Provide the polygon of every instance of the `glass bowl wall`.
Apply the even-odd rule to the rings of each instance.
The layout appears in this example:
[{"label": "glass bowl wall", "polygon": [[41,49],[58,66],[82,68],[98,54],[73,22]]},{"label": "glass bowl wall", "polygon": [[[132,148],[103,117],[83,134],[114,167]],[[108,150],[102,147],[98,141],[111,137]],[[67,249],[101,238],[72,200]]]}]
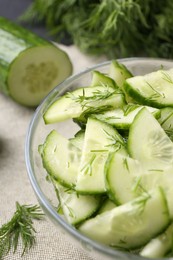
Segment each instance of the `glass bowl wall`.
[{"label": "glass bowl wall", "polygon": [[[62,232],[62,235],[69,236],[67,237],[79,245],[87,251],[89,255],[99,260],[115,259],[120,260],[144,260],[145,258],[127,253],[121,252],[100,244],[86,237],[80,233],[63,219],[56,211],[57,203],[58,203],[56,195],[52,185],[46,180],[46,173],[42,165],[41,157],[38,152],[38,146],[43,143],[47,135],[52,129],[56,129],[61,134],[68,138],[73,136],[79,128],[71,119],[60,123],[49,125],[45,125],[43,119],[43,114],[50,104],[67,91],[78,88],[82,86],[89,86],[91,82],[91,70],[98,70],[104,73],[108,72],[110,61],[97,65],[69,78],[52,90],[36,110],[30,123],[26,138],[25,153],[26,163],[28,174],[31,184],[41,206],[46,214]],[[142,75],[161,68],[168,69],[173,67],[173,61],[171,61],[160,59],[138,58],[131,58],[129,59],[122,59],[118,61],[122,63],[135,75]]]}]

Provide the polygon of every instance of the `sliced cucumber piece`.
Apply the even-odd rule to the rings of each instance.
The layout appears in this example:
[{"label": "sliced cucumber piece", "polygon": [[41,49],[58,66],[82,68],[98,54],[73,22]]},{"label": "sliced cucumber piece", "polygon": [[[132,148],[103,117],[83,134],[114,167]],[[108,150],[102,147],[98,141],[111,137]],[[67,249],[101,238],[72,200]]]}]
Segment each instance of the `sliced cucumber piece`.
[{"label": "sliced cucumber piece", "polygon": [[23,105],[33,107],[37,106],[46,95],[56,86],[66,78],[72,74],[72,64],[67,54],[61,49],[55,46],[50,42],[44,39],[9,20],[1,16],[0,21],[0,91],[8,95],[17,102]]},{"label": "sliced cucumber piece", "polygon": [[142,164],[144,169],[152,170],[156,169],[157,170],[162,170],[173,165],[173,144],[162,128],[158,122],[150,112],[145,108],[139,111],[132,124],[129,131],[128,146],[128,150],[132,158],[139,160]]},{"label": "sliced cucumber piece", "polygon": [[171,107],[168,107],[160,109],[160,116],[158,120],[164,130],[171,140],[173,141],[173,108]]},{"label": "sliced cucumber piece", "polygon": [[91,112],[94,108],[98,108],[103,106],[108,109],[118,107],[120,107],[124,105],[124,95],[118,90],[113,89],[112,87],[102,86],[98,86],[94,87],[87,87],[78,89],[67,93],[54,102],[48,109],[43,116],[45,123],[48,124],[66,120],[66,119],[77,118],[83,113],[87,111],[88,113],[91,109]]},{"label": "sliced cucumber piece", "polygon": [[165,256],[168,252],[172,250],[173,240],[173,224],[171,224],[166,230],[165,232],[154,238],[146,245],[144,247],[140,253],[141,256],[151,258],[160,258]]},{"label": "sliced cucumber piece", "polygon": [[104,244],[114,247],[130,249],[138,248],[144,245],[148,242],[155,236],[165,230],[168,226],[170,222],[169,214],[165,200],[164,193],[160,189],[156,189],[156,190],[150,193],[145,193],[139,197],[129,202],[97,216],[86,221],[79,227],[79,231],[86,235],[92,239]]},{"label": "sliced cucumber piece", "polygon": [[159,70],[155,72],[150,73],[143,76],[137,76],[130,78],[125,81],[124,88],[125,92],[139,103],[160,108],[169,106],[173,108],[173,69],[169,69],[171,70]]},{"label": "sliced cucumber piece", "polygon": [[84,141],[85,132],[82,130],[80,130],[80,131],[76,133],[74,137],[69,139],[70,143],[71,143],[75,146],[81,150],[82,150],[83,145]]},{"label": "sliced cucumber piece", "polygon": [[106,182],[106,188],[110,198],[118,204],[123,204],[133,199],[141,194],[141,190],[139,185],[136,189],[135,180],[135,179],[143,173],[141,165],[138,161],[131,158],[126,155],[123,155],[118,152],[113,152],[115,153],[110,154],[107,160],[105,168]]},{"label": "sliced cucumber piece", "polygon": [[54,129],[47,137],[43,145],[42,153],[42,157],[43,165],[46,170],[50,175],[56,179],[63,185],[67,187],[74,188],[76,181],[80,158],[81,158],[81,150],[79,149],[71,143],[65,138],[57,132]]},{"label": "sliced cucumber piece", "polygon": [[103,85],[111,87],[115,89],[118,88],[114,80],[113,79],[98,71],[94,70],[92,73],[92,77],[91,86],[105,86]]},{"label": "sliced cucumber piece", "polygon": [[170,167],[163,170],[159,170],[155,169],[150,171],[150,170],[141,175],[137,177],[135,177],[134,182],[136,182],[137,183],[133,185],[138,189],[142,188],[143,190],[150,191],[157,187],[161,187],[164,191],[167,202],[168,207],[170,216],[173,221],[173,189],[172,185],[173,181],[173,168],[171,167]]},{"label": "sliced cucumber piece", "polygon": [[124,83],[127,78],[129,78],[133,77],[132,73],[128,70],[126,66],[120,63],[116,60],[113,60],[111,63],[108,74],[109,77],[113,79],[120,88],[123,88]]},{"label": "sliced cucumber piece", "polygon": [[62,209],[64,215],[69,224],[76,225],[90,217],[97,211],[100,206],[101,201],[101,197],[98,196],[82,195],[77,194],[76,191],[67,188],[54,181],[54,184],[56,189],[58,193],[58,197],[60,202],[60,206]]},{"label": "sliced cucumber piece", "polygon": [[121,150],[121,152],[126,154],[125,144],[123,139],[113,127],[105,123],[93,118],[88,118],[85,133],[84,143],[82,151],[82,155],[78,175],[76,186],[76,189],[79,193],[88,194],[106,193],[105,183],[104,168],[107,157],[110,151]]},{"label": "sliced cucumber piece", "polygon": [[[122,129],[124,130],[129,129],[129,128],[138,112],[143,108],[144,108],[144,106],[135,104],[128,104],[121,108],[117,108],[113,110],[102,112],[104,113],[93,114],[92,116],[98,119],[108,123],[114,126],[118,129]],[[147,106],[145,106],[157,119],[160,115],[160,111],[159,109]]]},{"label": "sliced cucumber piece", "polygon": [[98,212],[98,214],[100,214],[104,212],[108,211],[116,207],[117,205],[112,201],[108,198],[103,202],[103,203],[101,207]]}]

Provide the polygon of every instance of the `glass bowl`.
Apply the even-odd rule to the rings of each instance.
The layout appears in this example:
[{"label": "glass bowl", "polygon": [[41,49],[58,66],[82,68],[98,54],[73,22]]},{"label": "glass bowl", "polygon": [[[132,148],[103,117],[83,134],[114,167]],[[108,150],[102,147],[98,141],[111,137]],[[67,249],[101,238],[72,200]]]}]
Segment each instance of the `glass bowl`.
[{"label": "glass bowl", "polygon": [[[55,124],[45,125],[42,117],[44,112],[52,102],[53,102],[67,91],[78,88],[82,86],[88,86],[91,82],[91,71],[94,69],[106,73],[108,70],[111,60],[92,67],[76,75],[70,77],[52,90],[37,108],[29,126],[26,139],[25,152],[26,164],[29,178],[38,200],[46,215],[54,222],[58,229],[61,229],[63,235],[68,236],[68,239],[72,239],[73,242],[77,243],[82,248],[86,250],[90,256],[100,260],[114,259],[123,260],[141,260],[147,259],[136,255],[116,250],[98,243],[88,238],[80,233],[65,221],[62,216],[57,213],[56,209],[58,201],[52,184],[49,183],[46,179],[46,172],[42,165],[41,157],[38,152],[38,145],[43,143],[48,133],[53,129],[55,129],[67,138],[71,137],[79,130],[79,126],[71,120]],[[145,74],[160,69],[162,66],[165,70],[173,67],[173,61],[161,59],[143,58],[130,58],[128,59],[120,59],[119,62],[123,63],[134,75]]]}]

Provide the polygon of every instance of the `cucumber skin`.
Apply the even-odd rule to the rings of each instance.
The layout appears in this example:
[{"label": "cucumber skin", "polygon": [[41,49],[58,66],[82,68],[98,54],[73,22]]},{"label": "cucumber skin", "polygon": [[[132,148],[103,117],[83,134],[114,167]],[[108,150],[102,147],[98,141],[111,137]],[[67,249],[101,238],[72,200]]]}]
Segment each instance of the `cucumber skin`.
[{"label": "cucumber skin", "polygon": [[[21,39],[21,44],[25,46],[25,49],[27,49],[35,46],[52,44],[47,41],[39,37],[33,33],[16,24],[13,23],[7,19],[3,17],[0,17],[0,30],[5,33],[6,32],[11,34],[17,40],[14,42],[19,44]],[[11,62],[12,63],[14,59],[10,62],[7,61],[0,57],[0,91],[1,91],[6,94],[11,95],[9,94],[8,89],[7,80],[10,67]],[[3,48],[6,47],[7,50],[7,46],[3,46],[2,45],[0,40],[0,46],[2,54],[3,52]],[[11,53],[6,50],[6,55],[10,55],[10,54]],[[11,60],[11,57],[9,56],[8,59]],[[12,46],[13,42],[9,44]],[[20,54],[19,52],[16,57]],[[6,39],[7,41],[8,43],[8,39]]]},{"label": "cucumber skin", "polygon": [[138,102],[138,104],[146,105],[148,106],[152,106],[156,108],[160,108],[169,107],[167,106],[173,107],[173,104],[163,104],[159,102],[146,98],[143,96],[137,91],[133,89],[129,83],[125,81],[123,88],[126,94],[131,97]]},{"label": "cucumber skin", "polygon": [[[32,32],[26,29],[21,26],[10,21],[4,17],[0,17],[0,34],[3,39],[3,44],[0,40],[0,91],[6,95],[9,96],[16,101],[11,95],[9,90],[8,81],[8,75],[9,77],[11,67],[14,62],[20,55],[22,53],[31,48],[45,46],[51,46],[55,48],[54,44],[44,39]],[[19,50],[17,50],[12,46],[14,42],[15,46],[19,47]],[[14,40],[8,39],[8,33],[13,39]],[[15,54],[10,51],[14,48],[15,50]],[[72,71],[72,63],[71,65],[71,73]],[[16,102],[20,103],[19,101]]]}]

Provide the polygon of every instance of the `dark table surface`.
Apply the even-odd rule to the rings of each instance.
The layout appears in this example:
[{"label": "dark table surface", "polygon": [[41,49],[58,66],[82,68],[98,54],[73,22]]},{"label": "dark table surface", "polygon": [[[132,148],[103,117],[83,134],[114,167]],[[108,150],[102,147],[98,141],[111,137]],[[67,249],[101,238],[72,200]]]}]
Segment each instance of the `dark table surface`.
[{"label": "dark table surface", "polygon": [[[20,17],[33,1],[31,0],[0,0],[0,16],[3,16],[15,22],[19,23],[18,18]],[[22,23],[22,27],[23,26],[38,34],[38,35],[43,37],[49,40],[53,40],[53,36],[52,38],[48,33],[46,29],[43,25],[36,25],[32,26],[27,24]]]}]

